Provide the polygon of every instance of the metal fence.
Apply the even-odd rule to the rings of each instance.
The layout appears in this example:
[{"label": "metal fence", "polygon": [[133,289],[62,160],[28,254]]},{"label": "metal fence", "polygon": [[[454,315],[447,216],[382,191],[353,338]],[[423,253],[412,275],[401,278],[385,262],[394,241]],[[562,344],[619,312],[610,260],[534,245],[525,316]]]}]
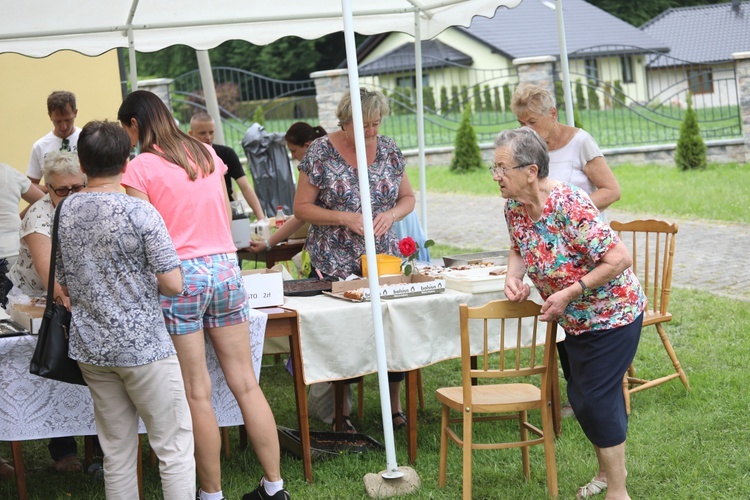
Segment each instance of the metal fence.
[{"label": "metal fence", "polygon": [[[675,143],[679,137],[680,128],[690,100],[695,111],[703,139],[722,139],[742,137],[742,126],[734,63],[710,65],[692,63],[674,58],[668,55],[630,46],[596,46],[569,54],[570,70],[574,108],[577,123],[593,134],[600,146],[608,148],[654,144]],[[565,121],[562,85],[560,79],[556,83],[558,107],[561,111],[561,121]]]},{"label": "metal fence", "polygon": [[[277,80],[247,71],[228,67],[213,67],[212,71],[223,124],[226,145],[234,148],[240,156],[244,157],[240,141],[251,124],[262,119],[264,127],[270,132],[286,132],[290,125],[297,121],[309,121],[316,124],[318,113],[315,97],[315,86],[313,80],[291,81]],[[200,111],[206,111],[205,99],[199,72],[195,70],[175,78],[171,85],[172,103],[175,117],[179,120],[183,129],[187,129],[192,115]]]},{"label": "metal fence", "polygon": [[[631,46],[596,46],[569,54],[572,93],[576,122],[594,136],[601,147],[610,148],[676,143],[689,99],[695,111],[702,136],[706,139],[742,138],[742,126],[734,64],[701,65]],[[510,108],[510,98],[519,80],[516,66],[480,70],[472,60],[457,62],[427,55],[423,59],[423,94],[425,125],[425,143],[427,147],[452,146],[463,115],[468,115],[480,143],[491,142],[499,130],[518,126]],[[234,68],[214,67],[213,72],[227,143],[241,153],[241,140],[257,113],[261,113],[268,132],[285,132],[294,121],[319,122],[313,80],[282,81]],[[416,81],[413,52],[394,53],[360,69],[360,85],[382,90],[389,98],[393,110],[381,126],[381,133],[393,137],[402,149],[417,148]],[[171,91],[176,116],[186,127],[192,114],[206,108],[199,73],[194,71],[174,79]],[[560,71],[558,64],[555,83],[560,120],[566,122]]]},{"label": "metal fence", "polygon": [[[456,133],[464,113],[468,114],[480,142],[490,142],[500,129],[514,126],[518,123],[510,110],[510,98],[518,80],[516,68],[480,69],[432,57],[424,56],[423,61],[423,94],[425,129],[425,144],[429,147],[450,146],[454,144]],[[387,67],[369,69],[365,64],[360,71],[360,85],[380,90],[390,99],[391,115],[381,124],[381,133],[393,137],[401,149],[417,148],[416,93],[416,78],[412,55],[401,54],[389,57]]]}]

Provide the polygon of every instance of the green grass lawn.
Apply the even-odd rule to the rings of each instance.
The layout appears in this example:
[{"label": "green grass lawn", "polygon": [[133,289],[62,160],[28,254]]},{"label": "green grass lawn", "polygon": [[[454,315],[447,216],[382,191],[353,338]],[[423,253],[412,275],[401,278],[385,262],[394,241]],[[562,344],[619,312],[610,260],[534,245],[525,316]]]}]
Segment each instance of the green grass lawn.
[{"label": "green grass lawn", "polygon": [[[621,199],[613,205],[613,209],[629,212],[684,218],[750,223],[750,164],[710,164],[706,170],[683,172],[672,166],[655,166],[620,165],[612,168],[621,187]],[[429,200],[429,192],[450,192],[492,196],[498,196],[498,188],[486,168],[465,174],[455,174],[446,166],[435,166],[426,168],[426,181]],[[412,186],[419,186],[419,172],[417,167],[406,168]]]},{"label": "green grass lawn", "polygon": [[[693,388],[688,393],[677,380],[633,396],[627,452],[630,497],[639,499],[750,498],[750,458],[747,452],[750,429],[745,423],[750,396],[746,389],[750,381],[745,365],[750,353],[750,310],[742,303],[694,291],[674,290],[670,304],[674,319],[666,328]],[[437,387],[459,384],[459,362],[447,361],[423,369],[426,408],[419,411],[418,460],[413,466],[423,482],[419,491],[404,498],[425,499],[460,499],[461,457],[457,447],[450,448],[447,488],[437,488],[440,410],[434,394]],[[282,470],[288,490],[295,499],[367,499],[361,477],[386,469],[385,453],[371,452],[359,455],[343,455],[313,462],[315,481],[311,486],[303,480],[301,461],[290,454],[282,454]],[[523,482],[518,450],[475,452],[474,491],[476,499],[543,499],[546,491],[542,448],[536,447],[532,449],[532,471],[530,483]],[[30,498],[42,500],[103,499],[103,485],[84,475],[51,473],[45,441],[24,442]],[[593,476],[596,464],[592,449],[575,420],[564,419],[562,436],[556,441],[557,467],[561,498],[573,498],[577,488]],[[223,487],[227,499],[237,499],[254,487],[262,473],[252,450],[240,451],[235,430],[232,431],[231,458],[222,459]],[[280,425],[297,428],[291,376],[268,356],[260,381]],[[645,328],[635,363],[637,372],[648,376],[667,373],[671,366],[653,327]],[[376,377],[365,377],[365,418],[353,421],[359,430],[379,441],[383,441]],[[161,499],[157,468],[146,465],[146,499]],[[405,433],[396,432],[397,464],[407,465]],[[11,500],[16,494],[14,483],[0,482],[0,498]],[[0,456],[10,457],[10,445],[1,443]],[[325,425],[311,419],[312,430],[327,430]],[[144,449],[144,464],[149,463]]]}]

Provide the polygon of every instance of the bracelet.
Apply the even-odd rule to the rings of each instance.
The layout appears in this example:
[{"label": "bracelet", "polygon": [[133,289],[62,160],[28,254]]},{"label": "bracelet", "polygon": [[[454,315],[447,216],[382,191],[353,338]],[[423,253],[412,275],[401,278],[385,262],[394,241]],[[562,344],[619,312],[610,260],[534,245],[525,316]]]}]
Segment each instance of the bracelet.
[{"label": "bracelet", "polygon": [[266,251],[268,251],[272,248],[271,247],[267,239],[265,240],[264,240],[266,247]]},{"label": "bracelet", "polygon": [[588,289],[588,288],[581,278],[580,280],[579,278],[578,283],[582,289],[582,293],[585,294],[587,293]]}]

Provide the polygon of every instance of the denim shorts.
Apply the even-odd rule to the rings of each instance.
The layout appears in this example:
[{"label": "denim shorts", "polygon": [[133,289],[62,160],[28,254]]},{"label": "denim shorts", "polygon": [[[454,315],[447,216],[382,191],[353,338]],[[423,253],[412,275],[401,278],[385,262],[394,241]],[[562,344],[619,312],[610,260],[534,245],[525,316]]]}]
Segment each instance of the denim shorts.
[{"label": "denim shorts", "polygon": [[184,277],[183,293],[173,297],[161,296],[162,307],[168,332],[173,335],[190,334],[206,328],[218,328],[247,322],[249,318],[247,299],[240,270],[237,264],[236,254],[217,254],[181,261]]}]

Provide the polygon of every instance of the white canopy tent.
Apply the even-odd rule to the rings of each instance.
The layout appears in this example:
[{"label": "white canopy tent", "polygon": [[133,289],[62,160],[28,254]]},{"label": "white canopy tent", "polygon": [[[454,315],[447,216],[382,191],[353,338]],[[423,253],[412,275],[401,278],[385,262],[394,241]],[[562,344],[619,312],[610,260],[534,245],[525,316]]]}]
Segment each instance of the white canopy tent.
[{"label": "white canopy tent", "polygon": [[[131,68],[135,69],[135,50],[151,52],[182,43],[203,52],[228,40],[238,39],[261,45],[289,35],[312,39],[345,29],[350,86],[352,90],[358,164],[365,165],[363,132],[359,100],[354,31],[368,35],[389,32],[403,32],[413,35],[417,41],[431,39],[452,25],[468,26],[474,16],[493,17],[498,7],[514,8],[523,0],[287,0],[276,2],[257,0],[212,0],[177,0],[169,2],[158,0],[27,0],[4,5],[0,21],[0,53],[10,52],[33,57],[43,57],[61,50],[71,50],[93,56],[117,48],[129,48]],[[377,279],[372,279],[372,304],[382,400],[388,472],[396,471],[385,362],[385,350]],[[366,169],[359,169],[369,276],[377,276],[371,211]],[[422,219],[426,224],[426,205],[424,171],[424,141],[422,107],[422,92],[418,89],[418,127],[420,158],[420,187],[422,191]],[[421,61],[421,46],[415,43],[416,60]],[[417,65],[416,83],[421,86],[421,66]],[[137,75],[132,70],[131,79],[132,87],[137,89]],[[563,30],[561,36],[561,53],[566,55]],[[556,1],[561,22],[561,0]],[[567,64],[563,70],[567,78]]]}]

